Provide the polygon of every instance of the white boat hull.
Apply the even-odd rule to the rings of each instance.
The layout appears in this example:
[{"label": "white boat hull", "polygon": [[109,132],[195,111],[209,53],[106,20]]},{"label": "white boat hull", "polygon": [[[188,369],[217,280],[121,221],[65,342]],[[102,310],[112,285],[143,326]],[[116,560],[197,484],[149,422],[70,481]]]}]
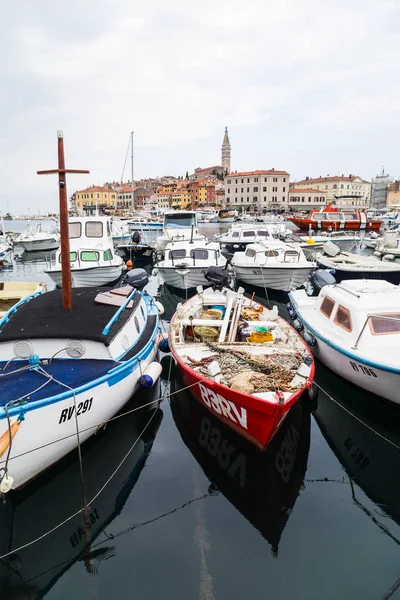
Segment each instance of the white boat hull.
[{"label": "white boat hull", "polygon": [[[25,412],[23,421],[13,439],[7,473],[13,478],[13,489],[19,488],[77,447],[76,413],[78,423],[80,443],[85,442],[106,421],[116,414],[138,388],[138,381],[143,371],[156,357],[157,349],[154,344],[149,355],[134,367],[127,365],[125,377],[114,382],[110,379],[92,387],[76,393],[75,400],[72,395],[65,399]],[[0,421],[0,437],[8,432],[7,418]],[[0,468],[4,468],[7,452],[0,458]],[[11,423],[15,422],[16,416],[11,416]],[[23,414],[24,406],[20,406]]]},{"label": "white boat hull", "polygon": [[371,366],[358,357],[350,357],[337,350],[319,338],[317,338],[317,344],[311,348],[314,355],[318,359],[334,372],[352,383],[366,390],[389,400],[400,405],[399,387],[400,381],[400,374],[395,373],[378,368],[375,364]]},{"label": "white boat hull", "polygon": [[184,269],[180,269],[172,267],[157,267],[161,278],[162,278],[163,282],[173,287],[181,289],[188,289],[197,287],[199,285],[211,285],[205,278],[206,267],[189,267]]},{"label": "white boat hull", "polygon": [[304,266],[296,267],[291,265],[286,267],[281,265],[274,267],[261,267],[257,265],[249,266],[240,266],[234,265],[234,269],[237,279],[247,284],[262,288],[266,287],[273,290],[279,291],[288,292],[301,286],[314,269],[314,265],[310,264],[310,266]]},{"label": "white boat hull", "polygon": [[[84,269],[71,269],[72,287],[98,287],[110,284],[116,281],[121,277],[123,269],[123,264],[115,265],[95,267]],[[57,286],[61,286],[62,282],[62,277],[61,270],[46,270],[45,272],[48,274]]]},{"label": "white boat hull", "polygon": [[60,245],[60,241],[56,239],[40,239],[38,240],[27,240],[18,242],[18,245],[22,247],[26,252],[43,251],[57,250]]}]

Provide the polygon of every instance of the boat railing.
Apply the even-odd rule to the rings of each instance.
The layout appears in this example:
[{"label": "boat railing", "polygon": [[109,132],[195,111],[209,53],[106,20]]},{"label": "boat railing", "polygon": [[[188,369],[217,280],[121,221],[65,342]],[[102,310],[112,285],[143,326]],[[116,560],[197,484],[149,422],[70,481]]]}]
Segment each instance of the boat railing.
[{"label": "boat railing", "polygon": [[135,288],[116,312],[104,328],[102,332],[102,335],[107,335],[109,332],[113,324],[118,321],[119,317],[121,314],[127,307],[129,303],[130,302],[137,291]]},{"label": "boat railing", "polygon": [[385,320],[389,321],[400,322],[400,318],[386,316],[384,315],[380,315],[372,314],[367,316],[362,328],[352,349],[358,349],[358,344],[363,334],[368,323],[371,318]]}]

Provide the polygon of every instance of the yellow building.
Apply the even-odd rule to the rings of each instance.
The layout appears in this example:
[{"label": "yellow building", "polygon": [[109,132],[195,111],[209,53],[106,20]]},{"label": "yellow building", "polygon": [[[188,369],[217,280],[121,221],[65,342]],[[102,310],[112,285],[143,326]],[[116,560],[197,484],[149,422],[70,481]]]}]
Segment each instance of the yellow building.
[{"label": "yellow building", "polygon": [[117,194],[114,190],[98,186],[91,186],[91,187],[75,192],[75,207],[79,214],[83,214],[84,208],[100,206],[116,207],[117,201]]}]

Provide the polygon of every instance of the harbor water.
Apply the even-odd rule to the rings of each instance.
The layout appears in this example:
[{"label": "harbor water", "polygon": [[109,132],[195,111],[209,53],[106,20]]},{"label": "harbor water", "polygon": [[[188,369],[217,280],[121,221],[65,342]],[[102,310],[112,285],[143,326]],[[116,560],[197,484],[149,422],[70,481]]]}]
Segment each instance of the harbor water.
[{"label": "harbor water", "polygon": [[[265,452],[259,452],[227,428],[200,405],[184,387],[168,355],[164,355],[162,378],[154,389],[135,395],[120,416],[99,430],[83,447],[82,466],[75,451],[20,491],[9,493],[0,504],[0,600],[45,599],[49,600],[131,598],[147,600],[235,600],[250,597],[256,600],[267,598],[318,600],[370,600],[400,598],[400,486],[396,479],[400,465],[400,414],[397,408],[353,386],[318,363],[316,373],[320,393],[316,402],[298,402]],[[12,279],[52,283],[45,273],[46,256],[37,253],[13,258],[13,264],[0,271],[0,282]],[[161,286],[156,276],[151,275],[148,290],[164,304],[164,328],[186,294]],[[256,289],[256,300],[277,305],[284,317],[286,297]],[[6,222],[6,230],[20,231],[22,222]],[[83,497],[89,506],[85,522],[81,511]],[[207,236],[219,231],[217,226],[204,226]]]}]

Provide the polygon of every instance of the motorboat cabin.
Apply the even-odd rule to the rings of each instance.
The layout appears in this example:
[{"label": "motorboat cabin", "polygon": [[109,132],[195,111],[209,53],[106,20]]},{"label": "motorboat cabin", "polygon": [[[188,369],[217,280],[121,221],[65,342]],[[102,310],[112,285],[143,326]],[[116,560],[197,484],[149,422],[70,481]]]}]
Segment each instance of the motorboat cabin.
[{"label": "motorboat cabin", "polygon": [[172,242],[185,241],[194,241],[205,240],[205,236],[199,233],[198,228],[197,216],[195,211],[171,211],[164,214],[163,234],[156,239],[156,247],[160,252],[164,252],[168,244]]}]

